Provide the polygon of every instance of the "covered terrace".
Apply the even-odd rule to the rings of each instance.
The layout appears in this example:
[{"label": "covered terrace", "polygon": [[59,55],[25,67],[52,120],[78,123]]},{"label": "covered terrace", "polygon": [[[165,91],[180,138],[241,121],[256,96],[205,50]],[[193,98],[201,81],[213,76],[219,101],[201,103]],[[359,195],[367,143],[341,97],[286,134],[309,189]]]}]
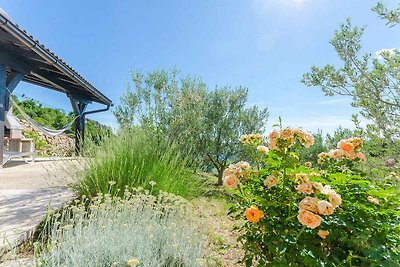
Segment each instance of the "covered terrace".
[{"label": "covered terrace", "polygon": [[[108,110],[113,102],[103,94],[81,76],[71,67],[42,44],[17,25],[11,19],[4,11],[0,9],[0,169],[3,165],[5,126],[5,115],[10,109],[10,98],[12,93],[20,82],[22,81],[60,92],[64,93],[71,103],[74,112],[76,116],[75,122],[76,128],[76,147],[78,152],[84,139],[85,116],[90,114]],[[93,102],[101,104],[105,106],[105,108],[87,111],[87,106]]]}]

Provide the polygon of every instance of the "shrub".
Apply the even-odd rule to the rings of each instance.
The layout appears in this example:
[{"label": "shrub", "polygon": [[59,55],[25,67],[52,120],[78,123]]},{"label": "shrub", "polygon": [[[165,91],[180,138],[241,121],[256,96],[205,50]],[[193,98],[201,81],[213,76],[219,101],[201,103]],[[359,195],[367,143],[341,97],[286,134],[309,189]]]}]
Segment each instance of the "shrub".
[{"label": "shrub", "polygon": [[193,215],[193,209],[183,198],[162,192],[156,197],[144,192],[138,188],[131,191],[125,190],[123,198],[100,194],[90,201],[87,208],[85,206],[86,202],[77,202],[59,213],[54,213],[48,231],[49,240],[35,244],[37,266],[55,266],[84,267],[113,266],[186,267],[201,266],[205,241],[202,227]]},{"label": "shrub", "polygon": [[[83,177],[77,184],[75,188],[79,195],[85,195],[90,198],[96,196],[98,192],[122,196],[125,187],[128,186],[129,188],[142,186],[146,189],[153,189],[153,192],[160,190],[182,196],[189,197],[201,194],[204,187],[201,180],[188,170],[185,157],[179,153],[179,150],[177,146],[157,143],[153,138],[142,131],[138,130],[123,130],[115,136],[106,136],[100,141],[100,145],[95,145],[88,148],[87,152],[88,156],[94,158],[89,163],[86,171],[84,172]],[[110,183],[115,185],[110,189]]]},{"label": "shrub", "polygon": [[312,135],[298,129],[285,128],[278,131],[273,131],[269,136],[268,148],[257,143],[245,144],[250,148],[258,146],[258,162],[252,168],[247,162],[240,162],[225,169],[224,182],[232,191],[236,200],[229,210],[239,219],[246,218],[246,222],[238,228],[242,234],[239,239],[245,250],[245,265],[273,266],[399,266],[400,254],[400,207],[399,196],[396,192],[396,187],[389,183],[382,187],[363,178],[364,174],[359,169],[360,162],[366,160],[361,152],[362,140],[358,138],[347,139],[339,142],[338,148],[326,153],[320,153],[318,161],[321,167],[314,167],[308,163],[302,165],[295,151],[301,146],[310,147],[313,142]]}]

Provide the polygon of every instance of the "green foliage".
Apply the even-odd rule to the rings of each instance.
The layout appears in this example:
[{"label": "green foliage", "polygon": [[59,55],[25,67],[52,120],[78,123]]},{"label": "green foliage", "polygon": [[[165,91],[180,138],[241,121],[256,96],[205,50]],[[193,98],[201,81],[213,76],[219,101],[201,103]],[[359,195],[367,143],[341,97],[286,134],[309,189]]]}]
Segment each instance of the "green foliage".
[{"label": "green foliage", "polygon": [[158,71],[144,75],[139,72],[132,73],[133,89],[129,88],[126,93],[121,99],[121,104],[115,109],[115,114],[120,125],[125,126],[139,125],[151,133],[158,142],[171,142],[179,144],[181,152],[190,156],[193,165],[206,167],[211,165],[218,170],[220,184],[222,181],[222,171],[240,152],[238,147],[233,143],[244,133],[262,131],[268,115],[267,109],[260,110],[255,106],[246,108],[247,94],[247,89],[240,87],[233,88],[229,87],[218,88],[213,91],[208,91],[206,85],[201,79],[181,75],[175,70],[169,71]]},{"label": "green foliage", "polygon": [[131,191],[125,190],[123,198],[114,198],[107,195],[100,195],[93,199],[89,203],[76,201],[70,206],[60,212],[52,213],[48,226],[49,239],[35,243],[36,266],[55,266],[84,267],[112,266],[116,267],[135,266],[166,267],[186,267],[207,266],[203,261],[205,245],[204,230],[198,217],[188,202],[183,199],[170,194],[161,192],[158,198],[135,189]]},{"label": "green foliage", "polygon": [[318,131],[318,132],[313,134],[314,139],[314,143],[310,148],[298,147],[296,151],[297,155],[298,154],[299,158],[302,163],[309,162],[316,164],[317,162],[318,154],[322,152],[325,152],[327,149],[324,143],[324,139],[322,133],[322,131]]},{"label": "green foliage", "polygon": [[[260,158],[258,164],[245,171],[243,162],[225,171],[225,182],[231,189],[236,201],[231,205],[230,212],[240,221],[246,217],[247,221],[237,228],[241,234],[239,240],[246,252],[244,262],[249,266],[400,266],[400,198],[398,187],[388,180],[380,184],[365,179],[358,158],[350,160],[352,152],[340,151],[343,156],[326,158],[319,167],[310,167],[301,163],[296,152],[305,141],[302,132],[292,130],[292,134],[287,128],[278,132],[277,137],[270,136],[269,144],[271,151]],[[313,197],[315,202],[311,205],[303,205],[306,196]],[[237,186],[228,181],[234,179],[232,175],[241,180]],[[310,220],[303,219],[305,210]],[[321,230],[328,231],[326,238],[322,234]],[[320,203],[330,209],[320,209]],[[357,152],[361,145],[355,146]]]},{"label": "green foliage", "polygon": [[32,138],[34,142],[36,151],[45,151],[49,148],[49,144],[46,141],[39,137],[39,135],[34,131],[25,130],[24,129],[23,134],[26,138]]},{"label": "green foliage", "polygon": [[387,22],[386,24],[392,27],[400,23],[400,4],[398,8],[392,10],[386,7],[382,2],[378,2],[377,5],[372,8],[373,12],[374,10],[380,18],[386,20]]},{"label": "green foliage", "polygon": [[[172,193],[186,197],[190,197],[201,194],[204,187],[201,180],[194,176],[193,172],[187,171],[187,159],[179,151],[178,147],[174,145],[168,145],[161,143],[157,143],[151,135],[142,130],[124,129],[115,136],[104,137],[98,145],[86,146],[86,156],[94,159],[89,162],[81,180],[77,184],[75,188],[79,195],[85,195],[91,198],[95,196],[100,192],[104,194],[108,193],[121,196],[126,186],[130,188],[135,187],[142,187],[149,190],[152,189],[156,192],[160,190]],[[110,184],[114,184],[110,192]],[[154,181],[155,185],[151,185]]]},{"label": "green foliage", "polygon": [[[13,100],[17,103],[26,114],[38,123],[48,128],[53,129],[59,129],[66,125],[70,121],[74,118],[72,113],[67,114],[61,110],[52,108],[45,107],[37,101],[30,99],[25,99],[20,101],[17,97],[13,96]],[[22,115],[19,112],[17,108],[13,109],[13,114],[20,119],[23,119]]]},{"label": "green foliage", "polygon": [[[21,101],[15,96],[13,96],[13,101],[17,103],[26,114],[39,124],[44,126],[50,129],[60,129],[66,125],[73,120],[75,116],[72,112],[68,113],[58,109],[51,108],[45,107],[37,101],[30,99],[25,99]],[[112,131],[110,127],[101,124],[94,120],[86,119],[85,130],[86,137],[92,140],[97,143],[101,140],[102,136],[108,136],[112,134]],[[25,132],[29,138],[34,138],[37,146],[41,147],[45,147],[44,140],[40,140],[36,133],[30,132],[25,131]],[[17,108],[13,108],[13,115],[22,120],[24,119]],[[75,124],[70,129],[66,131],[66,134],[72,137],[75,135]]]},{"label": "green foliage", "polygon": [[[398,50],[384,50],[378,55],[373,57],[371,53],[361,54],[362,46],[361,42],[365,27],[353,27],[349,18],[335,33],[330,43],[332,44],[342,63],[342,67],[336,67],[332,65],[327,65],[321,68],[313,66],[311,72],[304,74],[302,82],[308,86],[319,86],[327,96],[342,95],[353,97],[352,105],[361,109],[360,114],[371,122],[365,129],[360,128],[357,116],[353,117],[359,132],[366,140],[366,151],[375,158],[369,162],[373,164],[373,168],[386,168],[382,165],[388,157],[397,160],[400,153],[400,98],[399,94],[400,80],[400,54]],[[399,9],[390,10],[379,2],[373,9],[380,17],[388,21],[388,25],[394,25],[399,22]]]}]

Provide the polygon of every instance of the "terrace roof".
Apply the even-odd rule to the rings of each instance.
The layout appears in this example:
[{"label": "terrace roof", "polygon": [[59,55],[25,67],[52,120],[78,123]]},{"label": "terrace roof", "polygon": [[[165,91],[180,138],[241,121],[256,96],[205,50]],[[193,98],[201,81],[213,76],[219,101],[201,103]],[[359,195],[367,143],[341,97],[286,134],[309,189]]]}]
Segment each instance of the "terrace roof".
[{"label": "terrace roof", "polygon": [[0,9],[0,62],[5,63],[8,67],[7,72],[16,71],[24,74],[23,81],[78,97],[86,101],[91,101],[110,106],[113,102],[87,81],[76,71],[37,40],[36,40],[24,30],[14,23],[6,13]]}]

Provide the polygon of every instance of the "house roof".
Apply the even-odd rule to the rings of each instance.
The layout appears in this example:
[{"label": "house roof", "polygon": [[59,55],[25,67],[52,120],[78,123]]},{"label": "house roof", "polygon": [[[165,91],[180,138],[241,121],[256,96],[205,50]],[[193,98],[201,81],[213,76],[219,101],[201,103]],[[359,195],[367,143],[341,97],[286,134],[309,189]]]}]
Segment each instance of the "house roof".
[{"label": "house roof", "polygon": [[23,80],[27,82],[78,97],[85,100],[92,101],[102,104],[108,105],[112,105],[112,101],[98,90],[86,80],[76,71],[55,54],[17,25],[11,19],[4,11],[0,9],[0,61],[8,66],[8,72],[15,71],[21,72],[25,75]]}]

